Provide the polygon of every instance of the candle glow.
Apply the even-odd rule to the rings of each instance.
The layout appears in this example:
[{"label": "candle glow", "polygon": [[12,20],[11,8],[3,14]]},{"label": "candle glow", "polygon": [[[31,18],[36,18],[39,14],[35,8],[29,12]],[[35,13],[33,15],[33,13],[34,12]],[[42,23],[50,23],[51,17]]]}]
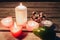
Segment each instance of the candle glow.
[{"label": "candle glow", "polygon": [[38,28],[39,26],[40,25],[36,22],[31,20],[29,21],[28,22],[26,26],[26,27],[28,31],[32,31],[34,29]]},{"label": "candle glow", "polygon": [[5,17],[7,18],[3,18],[1,21],[1,24],[6,27],[10,27],[13,23],[12,17]]},{"label": "candle glow", "polygon": [[20,26],[21,27],[17,26],[17,24],[15,22],[14,24],[10,29],[11,32],[14,37],[17,37],[21,35],[22,31],[22,27]]}]

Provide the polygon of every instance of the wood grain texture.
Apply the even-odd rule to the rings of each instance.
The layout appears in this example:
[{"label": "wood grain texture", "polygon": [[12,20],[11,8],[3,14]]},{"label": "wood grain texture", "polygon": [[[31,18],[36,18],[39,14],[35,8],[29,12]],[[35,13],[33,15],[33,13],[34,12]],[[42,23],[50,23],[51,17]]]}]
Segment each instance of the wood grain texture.
[{"label": "wood grain texture", "polygon": [[[28,17],[28,20],[31,15],[33,11],[39,11],[37,12],[41,11],[45,12],[45,13],[49,19],[53,21],[53,23],[58,24],[59,26],[60,22],[60,5],[59,7],[60,3],[58,2],[23,2],[22,1],[23,5],[27,6],[28,11],[27,9],[28,15],[27,13]],[[15,7],[19,5],[21,3],[19,2],[1,2],[0,5],[0,19],[10,16],[12,16],[14,21],[15,21]]]},{"label": "wood grain texture", "polygon": [[[60,2],[22,2],[24,6],[25,5],[26,6],[28,10],[27,9],[28,15],[27,13],[28,17],[28,21],[29,19],[29,18],[31,15],[33,11],[38,11],[38,12],[42,11],[45,12],[46,16],[47,14],[48,19],[49,19],[54,23],[57,25],[56,30],[59,31],[60,31]],[[13,17],[13,21],[16,21],[15,16],[15,7],[19,5],[21,3],[19,2],[0,2],[0,22],[1,20],[2,19],[6,17],[11,16]],[[22,39],[18,39],[14,38],[10,32],[2,32],[0,31],[0,40],[20,40]],[[42,40],[40,38],[35,35],[31,32],[29,32],[25,38],[21,40]],[[5,27],[1,25],[1,22],[0,24],[0,30],[9,30],[11,29]],[[59,37],[60,37],[60,33],[55,34]]]},{"label": "wood grain texture", "polygon": [[[41,40],[41,39],[32,33],[27,33],[26,37],[22,39],[20,39],[14,38],[10,32],[0,32],[0,40],[37,40]],[[3,39],[3,38],[4,38],[5,39]]]},{"label": "wood grain texture", "polygon": [[[60,7],[59,4],[60,6],[60,2],[22,2],[23,4],[24,5],[28,7],[34,7],[32,8],[37,7]],[[19,2],[0,2],[0,7],[12,7],[13,8],[19,5],[21,3]]]},{"label": "wood grain texture", "polygon": [[[30,16],[31,15],[33,11],[41,11],[45,12],[45,13],[49,19],[51,19],[54,23],[59,24],[60,24],[59,21],[60,23],[60,2],[23,2],[22,1],[23,5],[27,6],[28,10],[27,12],[29,13],[27,14],[29,18]],[[13,18],[14,21],[15,19],[15,7],[19,5],[21,3],[19,2],[0,2],[0,18],[4,18],[8,16],[12,16]]]},{"label": "wood grain texture", "polygon": [[[44,13],[48,16],[46,17],[60,17],[60,8],[28,8],[27,14],[29,18],[30,17],[33,11],[41,11],[46,12]],[[0,17],[4,17],[9,16],[15,17],[15,8],[0,8]]]},{"label": "wood grain texture", "polygon": [[[0,40],[41,40],[41,39],[32,33],[27,33],[27,35],[24,39],[20,39],[14,38],[10,32],[0,32]],[[60,33],[56,33],[56,36],[60,37]]]}]

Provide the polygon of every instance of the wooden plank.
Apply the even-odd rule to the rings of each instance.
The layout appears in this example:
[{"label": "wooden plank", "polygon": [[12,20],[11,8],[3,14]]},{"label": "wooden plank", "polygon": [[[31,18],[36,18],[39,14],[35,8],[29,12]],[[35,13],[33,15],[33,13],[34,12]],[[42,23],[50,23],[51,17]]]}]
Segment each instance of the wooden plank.
[{"label": "wooden plank", "polygon": [[[48,18],[49,20],[57,22],[60,22],[60,18]],[[14,21],[16,18],[13,18]],[[4,18],[0,18],[0,20],[2,19]],[[5,18],[6,18],[6,17],[5,16]],[[29,21],[29,18],[28,19]]]},{"label": "wooden plank", "polygon": [[[60,8],[53,8],[49,7],[51,8],[46,7],[48,8],[27,8],[28,11],[48,11],[46,12],[51,11],[60,11]],[[0,8],[0,12],[3,11],[14,11],[16,9],[14,8]]]},{"label": "wooden plank", "polygon": [[[30,15],[31,15],[33,11],[39,11],[37,12],[41,11],[46,12],[44,13],[48,16],[46,17],[60,17],[60,8],[28,8],[27,13],[28,11],[28,17],[30,17]],[[15,12],[14,8],[0,8],[0,17],[5,17],[10,16],[15,17]]]},{"label": "wooden plank", "polygon": [[[57,28],[60,32],[60,2],[23,2],[23,6],[24,5],[28,7],[28,16],[31,15],[32,11],[44,11],[47,16],[50,17],[54,17],[52,18],[48,18],[53,21],[53,23],[57,24],[58,26],[59,24],[59,28],[57,25]],[[5,17],[10,16],[14,17],[13,20],[15,21],[15,15],[14,8],[19,5],[20,2],[1,2],[0,5],[0,22],[2,18]],[[22,39],[18,39],[14,38],[10,32],[0,32],[0,40],[20,40]],[[28,35],[23,39],[21,40],[39,40],[41,39],[32,33],[28,33]],[[3,26],[0,24],[0,30],[8,30],[10,29]],[[57,34],[58,37],[60,37],[60,34]],[[58,18],[53,18],[56,17]]]},{"label": "wooden plank", "polygon": [[[13,35],[9,32],[0,32],[0,40],[20,40],[22,39],[18,39],[12,36]],[[26,33],[28,34],[25,36],[26,37],[21,40],[42,40],[34,34],[32,33]],[[56,33],[56,36],[59,37],[60,37],[60,33]]]},{"label": "wooden plank", "polygon": [[13,35],[9,32],[0,32],[0,40],[41,40],[41,39],[32,33],[23,33],[26,34],[25,38],[21,36],[23,39],[18,39],[13,37]]},{"label": "wooden plank", "polygon": [[13,37],[10,32],[0,32],[0,40],[15,40],[17,39]]},{"label": "wooden plank", "polygon": [[[60,7],[59,4],[60,6],[60,2],[22,2],[23,4],[24,5],[28,7]],[[5,8],[9,7],[13,7],[13,8],[20,4],[20,2],[0,2],[0,7],[7,7]]]},{"label": "wooden plank", "polygon": [[48,11],[46,12],[52,11],[50,12],[54,11],[52,12],[56,11],[60,11],[60,8],[50,8],[52,7],[48,8],[49,7],[45,8],[28,8],[28,11]]},{"label": "wooden plank", "polygon": [[60,18],[48,18],[49,20],[57,22],[60,22]]}]

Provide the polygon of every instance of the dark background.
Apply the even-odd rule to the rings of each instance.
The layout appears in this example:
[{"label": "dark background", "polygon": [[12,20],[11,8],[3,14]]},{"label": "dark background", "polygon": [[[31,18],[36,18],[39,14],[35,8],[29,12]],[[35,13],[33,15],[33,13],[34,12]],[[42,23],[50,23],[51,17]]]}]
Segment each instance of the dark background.
[{"label": "dark background", "polygon": [[20,2],[18,1],[23,2],[60,2],[59,0],[0,0],[0,2]]}]

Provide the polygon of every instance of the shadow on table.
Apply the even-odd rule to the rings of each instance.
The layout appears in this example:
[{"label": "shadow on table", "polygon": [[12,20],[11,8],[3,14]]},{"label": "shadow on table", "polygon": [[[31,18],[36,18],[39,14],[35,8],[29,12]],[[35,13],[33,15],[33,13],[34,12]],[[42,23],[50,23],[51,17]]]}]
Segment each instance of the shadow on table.
[{"label": "shadow on table", "polygon": [[29,34],[27,32],[23,32],[22,35],[21,35],[18,37],[17,38],[18,40],[22,40]]},{"label": "shadow on table", "polygon": [[[53,33],[54,34],[50,35],[52,39],[52,40],[60,40],[60,37],[56,36],[56,33],[60,33],[59,31],[57,31],[57,32],[53,30],[57,27],[60,27],[55,24],[53,24],[50,28],[51,31],[53,31]],[[16,38],[19,40],[23,40],[28,34],[28,32],[23,32],[21,36],[20,34],[20,37]],[[58,28],[56,29],[58,30]],[[54,38],[52,38],[52,37],[53,37]],[[46,38],[45,37],[45,39],[46,39]],[[50,39],[49,38],[49,40],[50,40]]]},{"label": "shadow on table", "polygon": [[[60,28],[59,25],[55,24],[53,24],[51,28],[52,30],[56,29],[55,31],[55,35],[57,33],[60,33],[59,28]],[[56,36],[55,39],[56,40],[60,40],[60,37]]]},{"label": "shadow on table", "polygon": [[56,40],[60,40],[60,37],[57,37],[56,35]]},{"label": "shadow on table", "polygon": [[[50,27],[52,28],[50,29],[55,31],[55,35],[57,33],[60,33],[59,29],[60,29],[59,25],[55,24],[54,24]],[[55,39],[56,40],[60,40],[60,37],[56,36]],[[54,30],[55,28],[57,30]]]}]

